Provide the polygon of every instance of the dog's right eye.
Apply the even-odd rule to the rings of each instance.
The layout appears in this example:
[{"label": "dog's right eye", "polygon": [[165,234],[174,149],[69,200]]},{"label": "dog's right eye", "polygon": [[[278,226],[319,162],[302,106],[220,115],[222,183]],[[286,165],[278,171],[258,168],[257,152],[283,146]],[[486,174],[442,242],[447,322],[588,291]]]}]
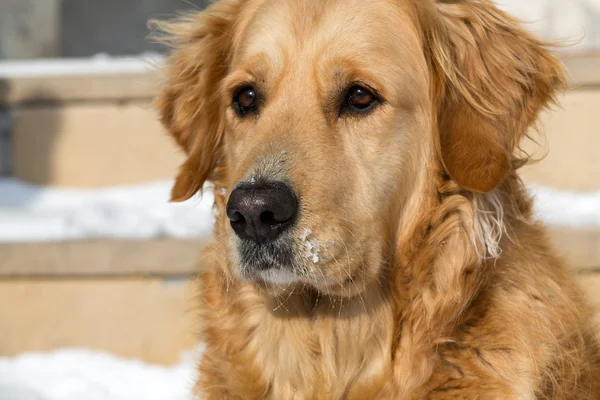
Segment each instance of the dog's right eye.
[{"label": "dog's right eye", "polygon": [[253,87],[249,86],[244,86],[236,91],[233,98],[232,106],[235,112],[241,117],[245,116],[251,113],[255,113],[257,111],[258,99],[258,95],[256,91]]},{"label": "dog's right eye", "polygon": [[381,103],[378,97],[372,90],[360,85],[353,85],[348,90],[340,112],[340,114],[348,113],[353,114],[365,114],[376,108]]}]

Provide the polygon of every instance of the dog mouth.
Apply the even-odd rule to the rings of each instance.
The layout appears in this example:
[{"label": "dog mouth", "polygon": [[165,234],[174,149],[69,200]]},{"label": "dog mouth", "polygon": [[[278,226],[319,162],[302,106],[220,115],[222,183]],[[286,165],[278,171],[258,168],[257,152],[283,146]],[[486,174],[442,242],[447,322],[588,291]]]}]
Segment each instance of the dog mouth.
[{"label": "dog mouth", "polygon": [[240,260],[244,277],[252,281],[263,281],[269,283],[287,283],[299,278],[295,272],[293,251],[290,245],[280,239],[275,241],[266,243],[259,244],[252,241],[244,240],[240,241],[238,248]]},{"label": "dog mouth", "polygon": [[237,238],[235,247],[237,255],[239,277],[243,281],[257,285],[264,288],[280,289],[293,286],[311,287],[321,293],[338,296],[348,296],[355,292],[360,292],[363,285],[363,269],[354,265],[346,265],[342,257],[335,257],[335,247],[332,241],[327,242],[318,237],[309,229],[296,229],[272,241],[260,243],[255,241]]},{"label": "dog mouth", "polygon": [[241,241],[237,244],[242,279],[247,282],[275,287],[284,287],[301,284],[310,286],[324,293],[338,294],[347,292],[349,288],[354,288],[360,280],[361,273],[360,269],[352,272],[348,271],[346,276],[335,277],[319,272],[318,268],[323,268],[323,259],[318,260],[319,266],[314,265],[318,256],[303,247],[296,249],[286,240],[280,239],[273,242],[259,244],[252,241]]}]

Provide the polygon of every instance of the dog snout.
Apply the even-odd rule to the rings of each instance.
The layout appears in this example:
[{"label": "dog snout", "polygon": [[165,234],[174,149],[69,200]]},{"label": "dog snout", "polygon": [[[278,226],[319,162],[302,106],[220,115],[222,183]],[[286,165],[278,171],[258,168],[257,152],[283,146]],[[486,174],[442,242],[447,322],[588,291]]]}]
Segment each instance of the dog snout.
[{"label": "dog snout", "polygon": [[228,201],[226,211],[232,228],[238,237],[258,243],[264,243],[274,240],[287,229],[293,225],[298,209],[298,201],[296,196],[289,186],[280,182],[258,184],[252,183],[240,185],[233,190]]}]

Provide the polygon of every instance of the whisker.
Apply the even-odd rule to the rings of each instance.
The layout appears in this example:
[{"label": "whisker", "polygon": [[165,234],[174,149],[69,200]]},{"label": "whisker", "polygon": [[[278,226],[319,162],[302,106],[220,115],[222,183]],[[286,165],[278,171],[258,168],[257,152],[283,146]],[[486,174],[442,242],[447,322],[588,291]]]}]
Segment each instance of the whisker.
[{"label": "whisker", "polygon": [[[367,310],[363,295],[356,284],[350,272],[350,257],[347,243],[343,239],[338,237],[338,240],[340,240],[344,247],[346,252],[347,258],[347,270],[345,270],[348,278],[354,287],[365,312],[367,314]],[[360,254],[361,260],[361,264],[358,269],[361,270],[364,265],[364,260],[362,254],[356,251],[356,249],[351,246],[349,247],[356,253]],[[341,267],[344,265],[340,263]]]}]

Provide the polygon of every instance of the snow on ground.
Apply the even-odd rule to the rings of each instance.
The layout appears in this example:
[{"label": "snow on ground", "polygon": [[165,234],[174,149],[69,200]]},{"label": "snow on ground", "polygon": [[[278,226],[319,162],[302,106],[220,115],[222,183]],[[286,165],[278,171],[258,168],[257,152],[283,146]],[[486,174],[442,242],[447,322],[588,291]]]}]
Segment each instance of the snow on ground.
[{"label": "snow on ground", "polygon": [[63,76],[129,74],[138,74],[147,72],[152,70],[163,62],[164,58],[162,55],[151,53],[146,53],[141,55],[126,57],[114,57],[104,54],[99,54],[89,58],[68,58],[46,59],[22,60],[3,60],[0,64],[0,78],[8,79],[21,78],[33,78]]},{"label": "snow on ground", "polygon": [[0,400],[193,400],[192,388],[196,378],[195,366],[200,352],[186,355],[180,364],[172,366],[149,365],[137,360],[123,359],[105,353],[86,350],[66,349],[48,353],[38,353],[24,354],[14,358],[0,358]]},{"label": "snow on ground", "polygon": [[537,218],[549,226],[577,229],[600,229],[600,191],[584,193],[578,193],[531,185],[529,188],[534,197],[535,211]]},{"label": "snow on ground", "polygon": [[183,238],[192,238],[211,235],[213,222],[213,196],[211,190],[206,190],[202,196],[198,195],[183,203],[168,203],[172,182],[166,181],[133,186],[128,186],[97,189],[71,189],[37,186],[24,183],[14,179],[5,178],[0,180],[0,242],[45,241],[104,238],[137,239],[145,239],[162,237]]}]

